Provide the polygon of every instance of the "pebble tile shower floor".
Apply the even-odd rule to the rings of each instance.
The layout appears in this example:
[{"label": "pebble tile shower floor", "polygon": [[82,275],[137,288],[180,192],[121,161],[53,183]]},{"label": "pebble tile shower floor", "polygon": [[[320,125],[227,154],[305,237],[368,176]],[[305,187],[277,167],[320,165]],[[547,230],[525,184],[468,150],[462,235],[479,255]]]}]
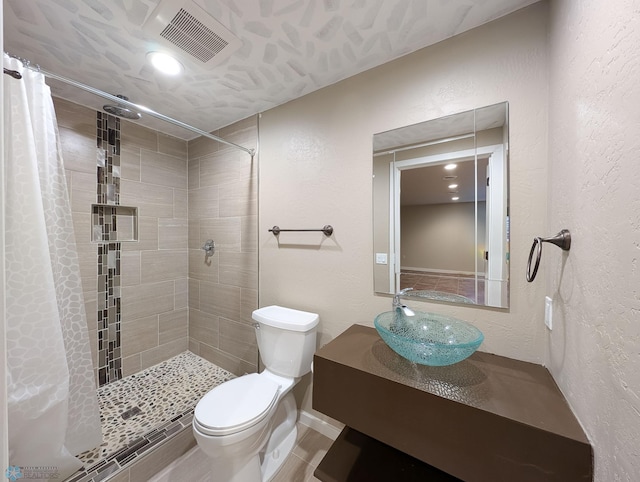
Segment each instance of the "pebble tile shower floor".
[{"label": "pebble tile shower floor", "polygon": [[118,471],[144,453],[191,424],[193,411],[198,400],[212,388],[235,377],[234,375],[190,352],[185,352],[166,361],[130,376],[101,387],[97,389],[103,436],[102,445],[78,456],[85,466],[65,482],[97,482]]}]

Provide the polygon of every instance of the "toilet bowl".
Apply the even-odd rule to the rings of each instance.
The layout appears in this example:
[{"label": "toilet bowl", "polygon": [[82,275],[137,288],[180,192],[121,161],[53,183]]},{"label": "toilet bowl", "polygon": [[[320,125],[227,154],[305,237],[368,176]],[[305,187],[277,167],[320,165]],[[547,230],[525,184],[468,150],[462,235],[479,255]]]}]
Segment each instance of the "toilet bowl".
[{"label": "toilet bowl", "polygon": [[297,406],[291,390],[302,376],[309,372],[315,347],[316,329],[319,319],[317,314],[275,306],[270,306],[253,312],[258,343],[265,370],[259,374],[253,373],[230,380],[214,388],[199,401],[194,412],[193,425],[194,436],[201,450],[210,458],[213,480],[233,482],[267,482],[276,474],[295,444],[297,433]]}]

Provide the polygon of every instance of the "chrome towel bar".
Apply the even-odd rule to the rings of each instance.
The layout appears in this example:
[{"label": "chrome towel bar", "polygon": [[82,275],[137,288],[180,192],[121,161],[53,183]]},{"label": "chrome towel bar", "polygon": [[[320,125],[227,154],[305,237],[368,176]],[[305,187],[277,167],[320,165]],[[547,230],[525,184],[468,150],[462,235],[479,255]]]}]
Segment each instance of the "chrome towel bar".
[{"label": "chrome towel bar", "polygon": [[[554,244],[563,250],[566,251],[570,250],[571,244],[571,235],[569,230],[564,229],[554,236],[547,238],[535,237],[531,248],[527,265],[526,280],[531,283],[535,278],[540,264],[542,252],[542,243],[546,242]],[[533,257],[535,251],[536,253],[536,260],[532,273],[531,268],[531,264]]]},{"label": "chrome towel bar", "polygon": [[322,232],[325,236],[329,237],[333,234],[334,228],[330,225],[326,225],[321,229],[282,229],[278,226],[274,226],[270,229],[268,231],[273,233],[274,236],[278,236],[282,232]]}]

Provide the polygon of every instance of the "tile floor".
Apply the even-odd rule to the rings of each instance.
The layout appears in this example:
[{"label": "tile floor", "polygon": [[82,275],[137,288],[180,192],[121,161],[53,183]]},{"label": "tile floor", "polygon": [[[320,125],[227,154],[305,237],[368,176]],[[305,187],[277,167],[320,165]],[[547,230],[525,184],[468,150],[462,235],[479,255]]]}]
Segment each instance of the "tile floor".
[{"label": "tile floor", "polygon": [[[161,448],[163,442],[185,437],[186,431],[190,433],[194,407],[198,400],[213,387],[234,377],[232,374],[190,352],[185,352],[177,356],[143,371],[99,388],[98,392],[104,441],[102,445],[78,456],[86,466],[64,482],[132,481],[129,470],[141,456]],[[316,431],[302,424],[298,424],[298,436],[296,446],[272,482],[316,482],[313,472],[333,441]],[[195,447],[186,454],[151,479],[158,482],[180,481],[185,482],[215,481],[209,473],[209,462],[199,449]]]},{"label": "tile floor", "polygon": [[100,446],[79,455],[84,467],[65,482],[97,482],[135,462],[137,458],[191,425],[194,407],[198,400],[214,387],[234,377],[231,373],[190,352],[185,352],[166,361],[130,376],[101,387],[97,391],[103,436],[103,442]]},{"label": "tile floor", "polygon": [[[298,422],[298,436],[296,445],[277,474],[270,482],[316,482],[320,479],[313,477],[313,472],[324,456],[333,442],[330,438]],[[151,478],[149,482],[219,482],[210,473],[209,462],[200,448],[196,447],[187,454]]]}]

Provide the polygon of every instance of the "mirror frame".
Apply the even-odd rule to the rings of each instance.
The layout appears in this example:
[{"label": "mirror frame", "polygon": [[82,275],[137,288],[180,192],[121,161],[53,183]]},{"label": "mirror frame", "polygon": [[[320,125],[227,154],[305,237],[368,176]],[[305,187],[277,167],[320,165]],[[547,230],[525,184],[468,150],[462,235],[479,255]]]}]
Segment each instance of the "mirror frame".
[{"label": "mirror frame", "polygon": [[[400,290],[400,263],[394,262],[400,258],[400,172],[415,168],[440,165],[455,160],[459,162],[473,160],[475,172],[474,242],[477,253],[480,246],[478,235],[478,159],[490,158],[488,168],[491,172],[492,185],[487,191],[487,197],[492,196],[487,206],[487,230],[485,252],[498,253],[498,256],[490,256],[481,275],[477,255],[475,260],[474,289],[475,297],[480,291],[480,285],[485,288],[482,304],[459,294],[430,290],[420,290],[406,293],[406,297],[415,297],[427,300],[504,309],[509,308],[509,155],[509,119],[508,102],[491,105],[395,129],[374,135],[373,170],[373,232],[374,293],[379,294],[393,294]],[[438,153],[407,155],[407,151],[458,141],[471,138],[473,148],[457,146],[454,151],[445,149]],[[498,127],[502,127],[502,143],[477,145],[478,133]],[[403,160],[396,160],[396,153],[403,151]],[[381,226],[386,218],[386,241],[382,241],[385,235],[385,228]],[[458,121],[462,121],[464,125],[458,126]],[[432,125],[434,133],[430,134]]]}]

